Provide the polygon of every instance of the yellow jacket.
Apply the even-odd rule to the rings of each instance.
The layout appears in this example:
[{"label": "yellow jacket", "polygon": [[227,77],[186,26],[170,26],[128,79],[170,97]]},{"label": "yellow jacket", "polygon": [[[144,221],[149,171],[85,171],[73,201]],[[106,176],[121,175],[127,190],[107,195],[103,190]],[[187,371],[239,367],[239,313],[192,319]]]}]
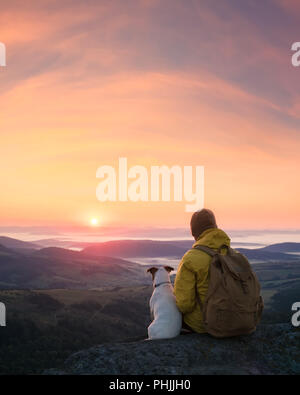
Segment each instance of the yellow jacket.
[{"label": "yellow jacket", "polygon": [[[197,249],[191,249],[185,253],[179,265],[175,280],[174,291],[177,306],[183,315],[184,322],[195,331],[199,333],[204,333],[205,331],[202,322],[202,316],[201,309],[196,297],[196,288],[203,304],[208,287],[208,274],[211,257],[206,253]],[[194,245],[204,245],[213,249],[217,249],[224,245],[230,246],[230,239],[225,232],[220,229],[212,228],[203,232],[196,241]],[[225,248],[223,252],[227,252]]]}]

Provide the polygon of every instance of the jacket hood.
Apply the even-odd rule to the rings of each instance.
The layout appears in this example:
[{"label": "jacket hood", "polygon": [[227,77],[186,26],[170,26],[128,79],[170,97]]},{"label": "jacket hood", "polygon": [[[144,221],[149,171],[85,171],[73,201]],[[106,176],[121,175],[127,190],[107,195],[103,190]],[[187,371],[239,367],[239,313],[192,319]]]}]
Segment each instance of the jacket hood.
[{"label": "jacket hood", "polygon": [[206,246],[210,248],[217,249],[219,248],[223,245],[230,247],[230,239],[226,233],[222,230],[217,228],[212,228],[205,230],[198,238],[196,242],[195,242],[193,246],[198,245],[202,245]]}]

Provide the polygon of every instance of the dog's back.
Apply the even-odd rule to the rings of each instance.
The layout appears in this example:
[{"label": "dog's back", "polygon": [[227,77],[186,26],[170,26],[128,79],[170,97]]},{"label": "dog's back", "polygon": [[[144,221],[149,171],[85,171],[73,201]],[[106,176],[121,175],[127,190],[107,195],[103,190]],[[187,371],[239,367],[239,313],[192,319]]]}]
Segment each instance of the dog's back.
[{"label": "dog's back", "polygon": [[182,317],[177,307],[172,285],[170,281],[169,274],[164,268],[161,268],[156,271],[154,283],[154,290],[150,300],[150,309],[153,319],[153,321],[148,328],[148,335],[149,339],[158,339],[171,338],[179,336],[182,324]]}]

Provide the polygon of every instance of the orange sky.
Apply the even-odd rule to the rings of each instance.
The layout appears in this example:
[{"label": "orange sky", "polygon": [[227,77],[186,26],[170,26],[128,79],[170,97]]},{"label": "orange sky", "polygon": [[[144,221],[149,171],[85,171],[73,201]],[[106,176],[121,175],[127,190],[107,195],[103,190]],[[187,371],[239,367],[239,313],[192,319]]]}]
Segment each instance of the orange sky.
[{"label": "orange sky", "polygon": [[1,197],[0,220],[4,226],[82,226],[95,216],[103,225],[185,227],[191,215],[183,210],[186,203],[100,203],[96,198],[96,169],[103,165],[117,166],[119,157],[127,157],[130,166],[139,165],[201,165],[205,166],[205,205],[215,211],[220,225],[227,228],[283,229],[299,228],[300,212],[299,200],[300,146],[300,68],[292,68],[290,46],[295,41],[300,41],[296,15],[300,10],[297,1],[274,1],[272,6],[258,2],[233,2],[225,7],[220,2],[131,0],[93,1],[27,1],[25,7],[23,2],[12,0],[0,8],[0,39],[7,47],[7,68],[0,68]]}]

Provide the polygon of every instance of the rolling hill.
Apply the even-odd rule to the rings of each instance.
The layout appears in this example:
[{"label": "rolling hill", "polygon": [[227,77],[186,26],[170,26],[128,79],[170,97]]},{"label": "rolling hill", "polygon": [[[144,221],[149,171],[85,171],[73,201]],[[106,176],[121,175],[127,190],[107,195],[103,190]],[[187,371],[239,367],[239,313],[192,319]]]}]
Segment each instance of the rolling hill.
[{"label": "rolling hill", "polygon": [[186,251],[188,249],[182,246],[177,246],[175,242],[147,240],[117,240],[108,242],[98,243],[84,249],[83,252],[84,253],[92,255],[101,255],[114,256],[126,258],[145,257],[181,257]]},{"label": "rolling hill", "polygon": [[37,249],[41,247],[37,244],[12,238],[4,236],[0,236],[0,244],[5,247],[13,249]]},{"label": "rolling hill", "polygon": [[300,243],[292,242],[287,242],[283,243],[278,243],[270,245],[261,249],[261,250],[273,252],[290,253],[300,253]]},{"label": "rolling hill", "polygon": [[270,261],[291,261],[299,259],[300,258],[295,255],[279,252],[277,252],[266,250],[263,248],[255,249],[237,248],[238,251],[244,255],[250,260],[248,261],[263,261],[261,262]]},{"label": "rolling hill", "polygon": [[17,288],[26,289],[72,288],[91,288],[104,287],[116,285],[121,286],[128,286],[136,284],[141,284],[147,277],[144,269],[140,264],[114,257],[94,256],[60,248],[47,248],[29,253],[24,253],[0,246],[0,289],[13,289]]}]

